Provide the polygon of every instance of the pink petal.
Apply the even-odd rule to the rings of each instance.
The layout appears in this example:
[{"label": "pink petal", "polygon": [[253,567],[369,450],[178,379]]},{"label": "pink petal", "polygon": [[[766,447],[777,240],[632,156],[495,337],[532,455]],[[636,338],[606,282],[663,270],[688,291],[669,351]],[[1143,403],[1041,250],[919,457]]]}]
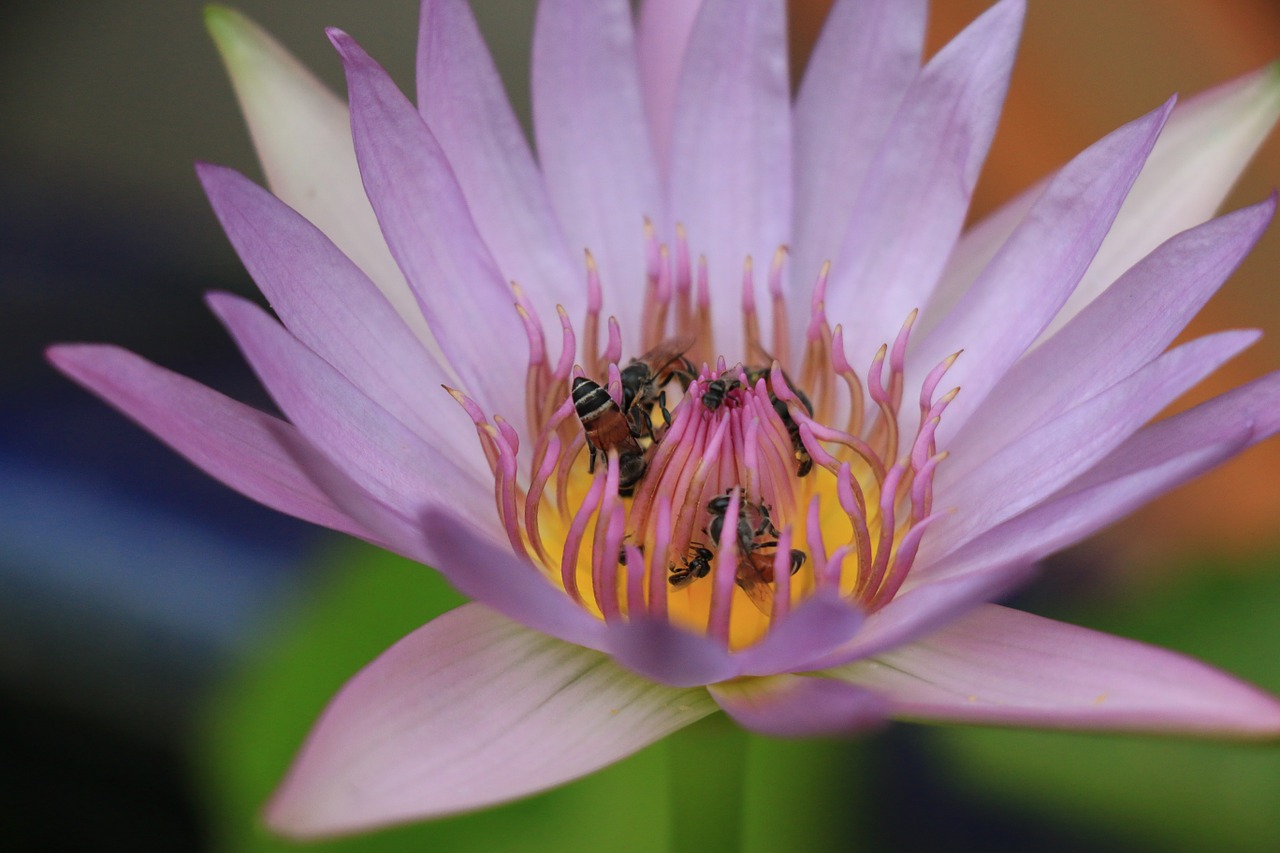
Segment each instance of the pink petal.
[{"label": "pink petal", "polygon": [[291,425],[235,401],[192,380],[155,365],[130,352],[113,346],[79,344],[51,347],[46,354],[54,366],[110,403],[215,479],[257,501],[286,514],[371,541],[378,538],[338,509],[315,484],[281,444],[280,435],[297,433]]},{"label": "pink petal", "polygon": [[456,466],[449,455],[426,444],[253,304],[227,294],[211,294],[209,304],[230,331],[245,356],[277,404],[315,448],[370,495],[408,518],[414,518],[434,505],[472,520],[494,522],[491,487]]},{"label": "pink petal", "polygon": [[1189,444],[1177,454],[1158,459],[1146,450],[1116,458],[1114,463],[1103,463],[1036,507],[988,531],[945,557],[916,564],[904,590],[931,585],[942,579],[988,572],[994,567],[1034,562],[1068,545],[1078,542],[1165,492],[1222,463],[1248,445],[1251,428],[1237,421],[1230,425],[1235,433],[1227,433],[1224,424],[1212,444]]},{"label": "pink petal", "polygon": [[[1230,187],[1261,144],[1280,113],[1280,88],[1274,64],[1178,103],[1108,235],[1074,295],[1049,329],[1057,329],[1134,263],[1172,235],[1205,221],[1217,210]],[[936,296],[921,322],[921,328],[929,328],[948,310],[995,254],[1043,190],[1046,181],[1033,186],[970,229],[958,242]]]},{"label": "pink petal", "polygon": [[554,318],[555,305],[563,304],[576,322],[584,315],[586,292],[581,259],[568,251],[551,207],[547,192],[523,132],[513,112],[491,58],[478,31],[469,4],[463,0],[424,0],[421,11],[417,63],[418,108],[451,165],[480,233],[507,281],[519,282],[544,318]]},{"label": "pink petal", "polygon": [[471,422],[440,386],[449,379],[366,276],[311,223],[244,177],[229,169],[201,164],[197,169],[218,218],[246,267],[284,323],[299,340],[340,371],[358,388],[426,441],[449,450],[451,457],[486,477],[489,469],[475,441]]},{"label": "pink petal", "polygon": [[767,736],[796,738],[848,735],[860,732],[884,723],[889,705],[884,699],[869,690],[837,680],[817,677],[779,676],[770,678],[748,679],[710,686],[708,690],[719,706],[744,728]]},{"label": "pink petal", "polygon": [[690,35],[702,4],[702,0],[642,0],[637,23],[636,46],[640,79],[644,104],[661,178],[665,184],[670,174],[670,147],[679,80]]},{"label": "pink petal", "polygon": [[[785,9],[777,0],[705,0],[689,41],[679,87],[673,129],[671,175],[668,186],[673,220],[686,226],[692,252],[708,256],[712,301],[736,305],[740,299],[744,260],[749,254],[760,271],[766,270],[776,250],[790,240],[792,201],[790,100],[787,63]],[[714,315],[717,350],[734,358],[744,354],[740,312],[729,310]],[[767,324],[768,301],[760,300],[761,322]]]},{"label": "pink petal", "polygon": [[1233,440],[1241,430],[1245,431],[1244,448],[1280,432],[1280,372],[1273,372],[1188,410],[1145,427],[1110,454],[1095,470],[1086,474],[1072,488],[1083,488],[1092,485],[1112,472],[1129,472],[1160,464],[1173,456],[1215,443]]},{"label": "pink petal", "polygon": [[739,666],[720,641],[704,634],[690,633],[663,620],[648,618],[615,623],[609,626],[607,651],[620,664],[643,677],[675,687],[690,687],[704,685],[732,678],[740,673]]},{"label": "pink petal", "polygon": [[464,605],[408,635],[355,676],[330,703],[308,738],[288,775],[267,808],[266,820],[274,830],[299,839],[330,836],[473,809],[521,797],[577,778],[619,760],[716,710],[704,690],[675,690],[641,679],[615,666],[604,656],[528,630],[478,605]]},{"label": "pink petal", "polygon": [[[909,85],[919,72],[927,11],[926,0],[841,0],[832,7],[805,71],[794,107],[795,227],[793,237],[793,290],[800,304],[807,305],[813,283],[824,261],[837,261],[852,211],[871,164]],[[795,311],[793,340],[804,340],[800,333],[808,322],[807,312]]]},{"label": "pink petal", "polygon": [[660,224],[664,214],[658,191],[657,171],[644,114],[636,60],[630,5],[625,0],[545,0],[539,4],[533,42],[532,78],[534,126],[538,155],[553,207],[561,222],[570,251],[576,254],[588,248],[598,262],[606,295],[606,310],[618,316],[624,339],[634,341],[639,329],[645,267],[643,224],[646,215]]},{"label": "pink petal", "polygon": [[1176,398],[1259,337],[1257,332],[1225,332],[1198,339],[1169,352],[1126,379],[1007,446],[973,469],[961,459],[957,470],[937,479],[938,502],[961,510],[936,524],[919,552],[918,563],[924,565],[972,537],[1036,504],[1095,464]]},{"label": "pink petal", "polygon": [[763,641],[735,655],[743,675],[764,676],[810,669],[811,663],[852,638],[864,624],[865,614],[855,606],[827,590],[819,590],[782,621],[772,626]]},{"label": "pink petal", "polygon": [[[921,378],[942,359],[963,348],[964,354],[948,374],[948,382],[963,386],[963,393],[950,405],[938,432],[940,446],[944,446],[1055,315],[1092,259],[1157,136],[1173,102],[1117,130],[1086,150],[1060,171],[1007,242],[952,311],[924,340],[910,360],[909,372]],[[919,384],[908,375],[908,388]]]},{"label": "pink petal", "polygon": [[869,363],[888,330],[899,328],[908,313],[926,303],[962,226],[972,192],[999,118],[1025,10],[1023,0],[1006,0],[992,7],[932,58],[908,90],[871,166],[850,218],[843,249],[833,268],[826,307],[833,321],[844,324],[845,340],[853,344],[848,359],[860,369]]},{"label": "pink petal", "polygon": [[1125,270],[1173,234],[1203,222],[1218,210],[1229,190],[1280,118],[1280,77],[1274,64],[1193,97],[1173,113],[1107,238],[1078,287],[1048,331],[1053,332],[1102,292]]},{"label": "pink petal", "polygon": [[989,604],[940,631],[911,645],[838,670],[839,678],[879,693],[891,702],[893,716],[917,720],[1115,731],[1139,731],[1252,738],[1280,737],[1280,703],[1274,697],[1206,665],[1170,651]]},{"label": "pink petal", "polygon": [[[911,641],[943,625],[977,603],[997,598],[1027,576],[1026,568],[1047,555],[1088,536],[1172,488],[1212,468],[1248,445],[1255,431],[1225,406],[1204,412],[1207,417],[1217,413],[1227,416],[1212,429],[1178,431],[1183,441],[1155,441],[1122,454],[1125,444],[1104,463],[1033,509],[981,535],[957,551],[930,563],[918,562],[902,591],[888,606],[870,616],[865,627],[853,641],[817,663],[821,668],[872,655]],[[1280,399],[1280,373],[1275,374],[1269,388],[1269,400]],[[1263,393],[1255,393],[1251,402],[1265,406]]]},{"label": "pink petal", "polygon": [[394,308],[419,337],[428,342],[432,338],[420,308],[387,247],[361,183],[351,137],[347,105],[256,24],[232,9],[212,4],[206,8],[206,24],[225,62],[271,191],[316,225],[375,282]]},{"label": "pink petal", "polygon": [[596,649],[605,648],[605,625],[571,602],[564,594],[553,588],[532,566],[478,528],[474,520],[432,510],[415,516],[375,498],[295,433],[280,436],[282,441],[302,467],[341,510],[374,533],[385,547],[441,572],[459,592],[528,627],[570,643]]},{"label": "pink petal", "polygon": [[903,590],[884,607],[868,616],[861,631],[851,640],[809,664],[811,670],[818,671],[875,655],[911,642],[944,626],[975,607],[1000,597],[1028,580],[1035,570],[1029,561],[1008,560],[996,563],[993,559],[979,570],[928,581]]},{"label": "pink petal", "polygon": [[414,108],[385,73],[347,34],[331,29],[330,36],[344,63],[352,107],[352,132],[364,184],[392,252],[415,293],[439,346],[460,378],[467,393],[492,412],[499,412],[521,430],[525,412],[523,392],[527,354],[522,343],[525,337],[510,290],[475,227],[462,192],[441,149]]},{"label": "pink petal", "polygon": [[427,512],[420,520],[420,541],[439,569],[461,593],[530,628],[573,644],[604,650],[608,642],[605,624],[574,603],[562,592],[551,585],[529,561],[519,558],[506,547],[479,535],[467,525],[460,524],[450,513]]},{"label": "pink petal", "polygon": [[1275,212],[1274,198],[1176,235],[1137,264],[1061,330],[1016,363],[947,449],[955,456],[976,462],[988,457],[1010,441],[1116,383],[1163,352],[1253,247]]}]

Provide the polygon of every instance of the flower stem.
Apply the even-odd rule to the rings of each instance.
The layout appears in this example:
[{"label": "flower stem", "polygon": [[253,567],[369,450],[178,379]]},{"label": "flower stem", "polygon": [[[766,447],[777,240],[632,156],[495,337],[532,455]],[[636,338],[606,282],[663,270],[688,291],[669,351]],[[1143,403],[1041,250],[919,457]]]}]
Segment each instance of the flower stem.
[{"label": "flower stem", "polygon": [[671,850],[677,853],[715,853],[741,850],[743,793],[746,779],[746,758],[749,736],[723,714],[715,714],[667,738],[669,772],[668,793],[671,807],[672,837]]}]

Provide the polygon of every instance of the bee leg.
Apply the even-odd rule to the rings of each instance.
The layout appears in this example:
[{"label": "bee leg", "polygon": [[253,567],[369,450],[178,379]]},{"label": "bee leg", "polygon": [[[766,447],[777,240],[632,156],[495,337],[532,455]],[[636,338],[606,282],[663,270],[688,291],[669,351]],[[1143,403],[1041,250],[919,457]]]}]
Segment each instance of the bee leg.
[{"label": "bee leg", "polygon": [[797,549],[792,549],[790,556],[790,572],[792,575],[796,574],[806,561],[807,557],[806,553]]},{"label": "bee leg", "polygon": [[671,422],[671,415],[666,405],[666,394],[665,390],[658,395],[657,404],[663,416],[664,423],[669,425]]},{"label": "bee leg", "polygon": [[588,441],[589,460],[588,465],[588,473],[593,475],[596,461],[596,448]]}]

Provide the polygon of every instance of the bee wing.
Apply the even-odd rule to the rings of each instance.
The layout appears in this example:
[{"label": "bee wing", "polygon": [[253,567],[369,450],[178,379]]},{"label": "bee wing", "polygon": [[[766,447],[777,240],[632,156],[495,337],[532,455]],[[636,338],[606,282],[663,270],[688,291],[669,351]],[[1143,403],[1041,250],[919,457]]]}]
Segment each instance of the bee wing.
[{"label": "bee wing", "polygon": [[692,336],[680,336],[667,339],[661,342],[637,359],[648,364],[655,376],[659,376],[664,373],[683,356],[693,345],[696,339]]},{"label": "bee wing", "polygon": [[767,616],[772,614],[774,593],[773,587],[766,581],[757,564],[754,553],[740,560],[737,568],[736,583],[758,610]]}]

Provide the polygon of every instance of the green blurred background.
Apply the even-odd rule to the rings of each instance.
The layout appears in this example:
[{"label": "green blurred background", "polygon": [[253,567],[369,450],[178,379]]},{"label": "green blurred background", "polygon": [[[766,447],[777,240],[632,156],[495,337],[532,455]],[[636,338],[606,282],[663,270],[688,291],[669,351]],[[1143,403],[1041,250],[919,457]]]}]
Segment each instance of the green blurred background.
[{"label": "green blurred background", "polygon": [[[200,195],[190,164],[197,159],[225,163],[260,177],[228,84],[201,22],[201,4],[182,0],[52,0],[7,10],[0,98],[0,306],[0,583],[0,825],[6,849],[269,850],[292,846],[265,836],[255,816],[317,712],[345,678],[400,636],[458,601],[432,573],[265,511],[208,480],[45,366],[39,352],[49,341],[115,341],[266,409],[271,407],[199,300],[209,288],[254,292]],[[858,742],[748,741],[741,807],[747,850],[866,850],[1280,850],[1280,751],[1154,739],[895,726]],[[1280,693],[1280,442],[1272,442],[1052,563],[1016,606],[1185,650]],[[974,205],[986,211],[1108,131],[1179,91],[1191,93],[1280,56],[1280,4],[1271,0],[1079,0],[1070,4],[1033,0],[1005,119]],[[662,850],[669,843],[672,803],[706,805],[708,823],[735,819],[715,812],[715,785],[732,790],[733,780],[672,775],[674,740],[558,791],[494,810],[332,845],[348,850]],[[340,91],[341,74],[321,28],[332,23],[347,29],[411,92],[416,3],[345,0],[255,0],[238,4]],[[1231,384],[1280,366],[1279,236],[1274,230],[1201,320],[1200,330],[1256,324],[1271,334],[1219,382]],[[482,0],[474,4],[523,115],[532,2]],[[1280,145],[1272,139],[1227,204],[1257,201],[1280,179]],[[929,38],[931,50],[988,4],[983,0],[939,0]],[[794,45],[801,55],[828,3],[793,3]],[[698,736],[724,736],[711,722]]]}]

